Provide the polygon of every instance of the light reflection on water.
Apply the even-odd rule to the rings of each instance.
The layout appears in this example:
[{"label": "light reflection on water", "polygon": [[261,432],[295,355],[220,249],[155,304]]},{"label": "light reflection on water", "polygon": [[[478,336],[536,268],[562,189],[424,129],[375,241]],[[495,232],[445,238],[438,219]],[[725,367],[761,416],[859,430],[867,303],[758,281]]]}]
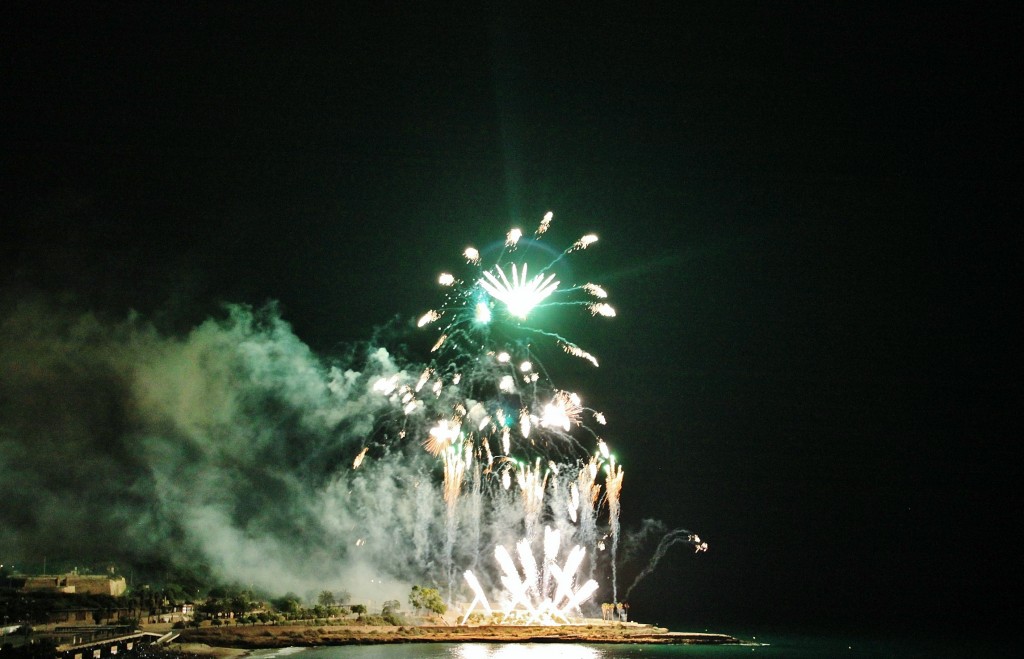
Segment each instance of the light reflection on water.
[{"label": "light reflection on water", "polygon": [[[794,658],[831,656],[820,652],[809,655],[790,652],[764,654],[768,647],[655,645],[629,644],[513,643],[403,643],[395,644],[306,647],[292,659],[561,659],[658,659],[712,657],[716,658],[761,656]],[[258,650],[251,653],[249,659],[282,659],[282,650]],[[286,653],[296,652],[294,648],[287,648]]]},{"label": "light reflection on water", "polygon": [[518,659],[526,657],[533,659],[598,659],[605,655],[593,647],[573,644],[530,643],[518,644],[472,644],[468,643],[451,646],[449,656],[455,659]]},{"label": "light reflection on water", "polygon": [[404,643],[400,644],[329,646],[306,648],[287,648],[283,650],[256,650],[249,655],[249,659],[282,659],[283,655],[301,651],[302,655],[294,656],[289,659],[522,659],[600,659],[624,657],[656,657],[675,656],[664,653],[665,647],[630,645],[592,645],[561,643]]},{"label": "light reflection on water", "polygon": [[303,652],[301,656],[290,659],[409,659],[413,658],[440,659],[518,659],[526,657],[533,659],[600,659],[619,655],[605,653],[595,647],[578,644],[541,643],[403,643],[397,644],[335,646],[257,650],[249,654],[250,659],[281,659],[285,656],[297,652]]},{"label": "light reflection on water", "polygon": [[[258,650],[251,653],[250,659],[516,659],[520,658],[553,659],[720,659],[742,657],[757,659],[815,659],[838,657],[843,659],[884,658],[990,657],[1019,656],[1010,647],[991,643],[951,642],[938,639],[896,639],[858,636],[760,635],[756,639],[766,645],[754,646],[733,645],[729,646],[615,644],[525,643],[412,643],[348,646],[324,646],[298,649]],[[739,635],[750,640],[750,635]]]},{"label": "light reflection on water", "polygon": [[287,647],[283,648],[278,648],[259,651],[259,656],[263,659],[272,659],[281,657],[285,657],[292,654],[306,650],[308,648],[302,647]]}]

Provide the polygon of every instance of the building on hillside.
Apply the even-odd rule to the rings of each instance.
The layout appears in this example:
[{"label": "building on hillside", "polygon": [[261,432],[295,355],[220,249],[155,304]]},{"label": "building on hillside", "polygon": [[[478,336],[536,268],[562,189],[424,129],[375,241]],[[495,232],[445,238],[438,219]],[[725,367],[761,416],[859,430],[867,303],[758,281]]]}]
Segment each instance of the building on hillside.
[{"label": "building on hillside", "polygon": [[84,608],[51,610],[48,615],[48,622],[54,624],[76,625],[111,624],[117,624],[126,619],[134,619],[137,611],[130,607],[105,607],[103,608]]},{"label": "building on hillside", "polygon": [[119,596],[123,595],[127,589],[125,577],[116,577],[105,575],[80,575],[75,572],[63,575],[37,575],[21,577],[13,580],[24,580],[19,589],[24,592],[55,592],[71,594],[85,594]]},{"label": "building on hillside", "polygon": [[190,604],[183,604],[170,607],[170,610],[164,610],[157,615],[150,615],[149,622],[158,622],[169,623],[192,620],[194,617],[194,605]]}]

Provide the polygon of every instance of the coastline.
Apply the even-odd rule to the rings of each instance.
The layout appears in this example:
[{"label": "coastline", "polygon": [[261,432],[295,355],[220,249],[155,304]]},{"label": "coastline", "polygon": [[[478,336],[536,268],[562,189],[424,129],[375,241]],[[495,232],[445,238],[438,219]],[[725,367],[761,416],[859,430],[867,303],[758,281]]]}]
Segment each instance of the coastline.
[{"label": "coastline", "polygon": [[742,645],[743,641],[724,634],[679,632],[640,623],[602,623],[597,621],[592,624],[557,626],[522,626],[500,625],[460,626],[415,625],[399,626],[326,625],[316,627],[305,625],[286,625],[211,627],[183,630],[181,635],[168,647],[189,653],[223,657],[236,657],[254,649],[312,646],[412,643],[611,643],[644,644]]}]

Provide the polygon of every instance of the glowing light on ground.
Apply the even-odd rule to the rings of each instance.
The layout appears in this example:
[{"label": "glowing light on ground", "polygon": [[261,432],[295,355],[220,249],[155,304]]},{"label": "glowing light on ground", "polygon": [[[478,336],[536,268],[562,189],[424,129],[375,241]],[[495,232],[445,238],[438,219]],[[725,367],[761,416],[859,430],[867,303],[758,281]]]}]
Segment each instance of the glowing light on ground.
[{"label": "glowing light on ground", "polygon": [[[538,565],[528,540],[524,539],[516,543],[516,553],[519,560],[519,569],[506,547],[499,545],[495,548],[495,559],[502,571],[501,580],[504,590],[500,597],[503,624],[548,625],[571,624],[574,616],[583,616],[579,607],[597,591],[598,583],[591,578],[577,588],[577,576],[586,554],[585,548],[575,545],[560,566],[557,561],[561,533],[546,526],[544,530],[543,563]],[[465,624],[471,614],[479,607],[489,615],[493,615],[493,610],[478,579],[470,569],[464,573],[464,580],[475,595],[465,611],[461,623]]]}]

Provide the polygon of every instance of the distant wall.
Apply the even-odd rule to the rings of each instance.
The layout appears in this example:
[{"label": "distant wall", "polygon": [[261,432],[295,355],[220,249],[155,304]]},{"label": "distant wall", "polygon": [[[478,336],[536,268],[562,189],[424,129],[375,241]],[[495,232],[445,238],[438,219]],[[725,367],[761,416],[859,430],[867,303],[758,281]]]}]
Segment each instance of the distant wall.
[{"label": "distant wall", "polygon": [[26,592],[54,592],[121,596],[126,590],[126,580],[122,577],[113,577],[98,575],[83,575],[70,574],[66,575],[41,575],[24,577],[24,583],[21,589]]},{"label": "distant wall", "polygon": [[90,576],[70,575],[67,577],[69,585],[74,587],[76,593],[99,594],[118,596],[123,595],[127,588],[125,577]]}]

